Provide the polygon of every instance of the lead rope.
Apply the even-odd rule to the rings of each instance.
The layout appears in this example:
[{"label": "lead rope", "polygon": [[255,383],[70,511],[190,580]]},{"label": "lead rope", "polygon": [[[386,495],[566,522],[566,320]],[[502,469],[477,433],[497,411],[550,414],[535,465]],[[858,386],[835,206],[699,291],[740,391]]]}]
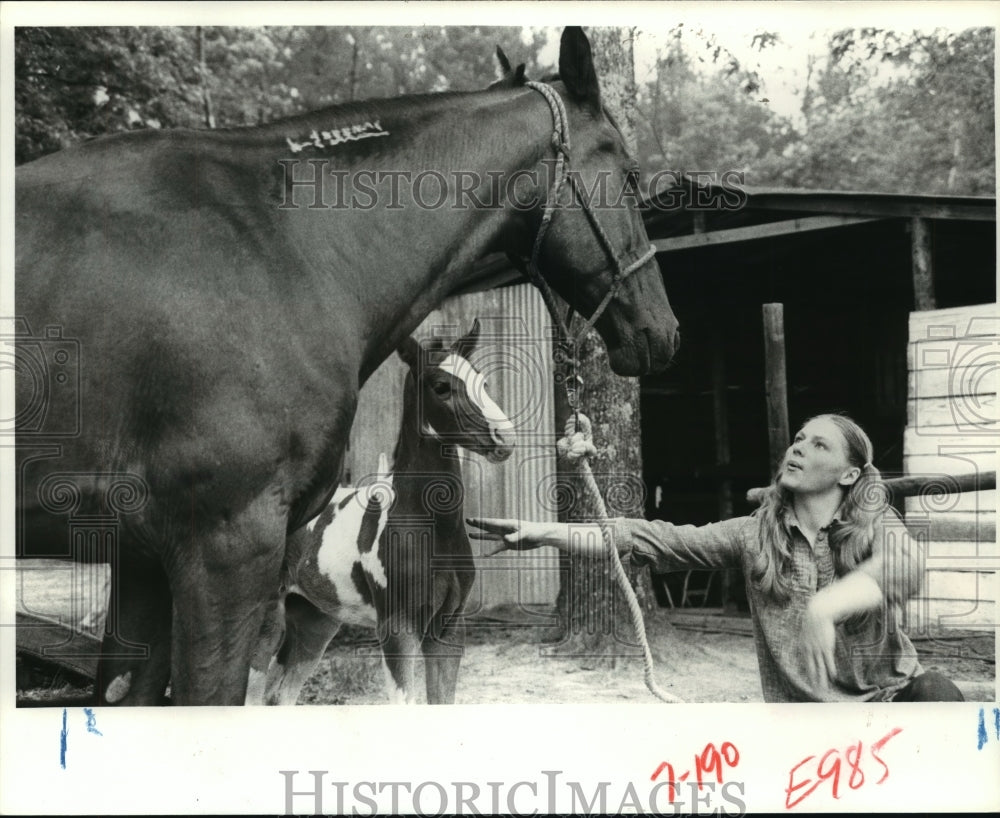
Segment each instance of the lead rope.
[{"label": "lead rope", "polygon": [[[555,176],[544,207],[541,223],[533,244],[531,256],[526,265],[520,264],[516,258],[508,257],[538,289],[556,327],[558,341],[554,355],[557,368],[565,368],[565,373],[557,373],[557,379],[562,381],[573,414],[566,424],[565,435],[557,444],[558,452],[578,470],[597,511],[605,550],[610,553],[616,581],[627,602],[634,630],[643,650],[645,684],[653,695],[666,703],[679,703],[683,700],[662,689],[656,682],[653,659],[646,634],[642,612],[617,550],[604,501],[589,464],[589,456],[597,452],[592,442],[590,420],[577,409],[583,393],[583,382],[577,371],[575,353],[582,338],[595,324],[627,277],[655,256],[655,246],[651,245],[647,251],[624,268],[607,234],[566,169],[570,154],[568,120],[562,98],[545,83],[527,82],[527,86],[540,93],[549,105],[553,118],[552,146],[556,152]],[[574,339],[568,327],[572,319],[572,307],[564,320],[559,316],[551,289],[539,270],[538,263],[542,244],[563,186],[567,178],[614,270],[612,282],[606,295]]]},{"label": "lead rope", "polygon": [[592,441],[590,420],[581,413],[575,411],[566,424],[564,437],[557,442],[557,450],[563,459],[574,466],[582,476],[585,487],[598,512],[597,522],[600,527],[605,548],[611,554],[615,578],[626,599],[635,633],[642,647],[644,662],[644,681],[650,692],[665,703],[684,703],[681,699],[660,687],[655,678],[654,661],[645,630],[642,610],[620,559],[604,501],[589,464],[589,457],[597,452]]}]

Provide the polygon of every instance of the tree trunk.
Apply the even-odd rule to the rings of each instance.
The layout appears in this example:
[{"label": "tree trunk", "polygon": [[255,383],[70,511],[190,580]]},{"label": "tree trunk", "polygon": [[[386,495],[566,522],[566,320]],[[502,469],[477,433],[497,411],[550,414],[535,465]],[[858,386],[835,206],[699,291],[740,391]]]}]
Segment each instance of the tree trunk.
[{"label": "tree trunk", "polygon": [[[590,331],[578,349],[579,371],[585,387],[578,409],[591,420],[597,454],[589,460],[610,516],[643,517],[644,501],[640,439],[639,380],[613,375],[605,346],[595,331]],[[641,656],[622,592],[616,588],[611,560],[588,560],[562,555],[561,562],[563,580],[557,602],[562,627],[549,637],[559,642],[553,652],[583,657],[588,665],[614,666],[617,656]],[[603,28],[588,31],[604,102],[620,125],[631,152],[635,152],[635,87],[631,29]],[[578,470],[559,459],[559,479],[571,501],[560,518],[570,522],[592,522],[598,518],[598,510],[588,498]],[[649,625],[657,610],[648,570],[638,572],[625,565]],[[556,404],[557,430],[562,430],[571,412],[563,387],[557,385]]]},{"label": "tree trunk", "polygon": [[198,68],[204,114],[206,128],[214,129],[216,124],[211,94],[208,84],[207,68],[205,56],[205,43],[203,26],[196,27],[197,45]]}]

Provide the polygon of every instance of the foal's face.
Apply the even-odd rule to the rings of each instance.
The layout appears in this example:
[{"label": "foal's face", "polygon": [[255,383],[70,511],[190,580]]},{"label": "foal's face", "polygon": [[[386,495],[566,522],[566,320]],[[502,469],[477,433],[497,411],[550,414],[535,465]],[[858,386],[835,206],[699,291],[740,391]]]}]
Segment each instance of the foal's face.
[{"label": "foal's face", "polygon": [[421,418],[423,431],[482,455],[492,462],[502,462],[510,456],[514,444],[513,425],[490,395],[486,379],[470,362],[454,349],[444,352],[431,352],[431,360],[423,362],[419,378],[421,393]]}]

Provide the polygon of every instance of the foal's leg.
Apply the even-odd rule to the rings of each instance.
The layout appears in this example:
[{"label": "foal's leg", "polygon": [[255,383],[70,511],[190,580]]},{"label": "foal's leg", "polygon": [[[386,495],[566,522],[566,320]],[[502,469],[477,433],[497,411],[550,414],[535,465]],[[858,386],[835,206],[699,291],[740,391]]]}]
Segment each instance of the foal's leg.
[{"label": "foal's leg", "polygon": [[449,571],[435,577],[438,588],[437,596],[442,600],[427,630],[421,645],[424,656],[427,697],[428,704],[454,704],[459,671],[464,652],[466,633],[465,623],[460,614],[471,586],[471,580],[462,575]]},{"label": "foal's leg", "polygon": [[[95,687],[100,705],[162,705],[170,677],[172,600],[166,575],[161,566],[150,560],[132,555],[128,542],[122,542],[117,565],[112,572],[112,584],[105,627],[109,629],[102,642]],[[144,648],[146,656],[136,655]]]},{"label": "foal's leg", "polygon": [[285,618],[284,640],[267,670],[266,689],[264,703],[271,705],[295,705],[304,685],[316,670],[330,642],[339,630],[340,621],[324,613],[298,594],[291,594],[286,597],[284,606]]},{"label": "foal's leg", "polygon": [[428,704],[454,704],[460,666],[464,653],[466,630],[464,621],[459,618],[447,625],[432,626],[438,633],[428,633],[421,645],[424,654],[427,697]]},{"label": "foal's leg", "polygon": [[400,613],[379,625],[387,693],[392,704],[414,704],[416,695],[415,673],[417,659],[420,653],[420,637],[422,630],[413,618]]},{"label": "foal's leg", "polygon": [[260,636],[261,623],[278,585],[285,543],[286,516],[277,492],[267,491],[256,498],[226,523],[217,525],[213,531],[194,531],[182,554],[177,550],[166,566],[174,599],[172,654],[172,697],[175,704],[240,705],[245,701],[250,661]]}]

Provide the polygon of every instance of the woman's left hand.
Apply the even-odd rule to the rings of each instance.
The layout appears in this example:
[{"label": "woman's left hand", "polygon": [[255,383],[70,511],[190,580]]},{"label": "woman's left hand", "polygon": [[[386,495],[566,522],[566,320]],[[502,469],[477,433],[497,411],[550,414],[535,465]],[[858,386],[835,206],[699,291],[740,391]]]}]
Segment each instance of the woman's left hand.
[{"label": "woman's left hand", "polygon": [[805,669],[811,683],[820,687],[827,687],[836,674],[835,652],[836,630],[833,618],[822,611],[821,607],[813,599],[807,606],[802,620],[801,647],[805,657]]}]

